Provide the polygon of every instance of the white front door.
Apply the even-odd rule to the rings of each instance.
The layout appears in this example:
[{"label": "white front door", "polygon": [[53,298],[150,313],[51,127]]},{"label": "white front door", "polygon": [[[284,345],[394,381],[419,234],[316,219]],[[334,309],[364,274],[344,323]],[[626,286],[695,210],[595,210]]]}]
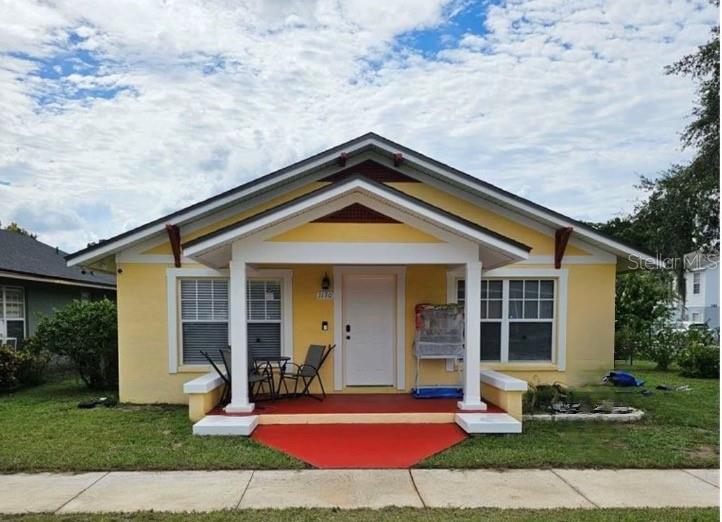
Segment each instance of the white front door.
[{"label": "white front door", "polygon": [[396,339],[396,276],[392,274],[348,274],[343,277],[343,320],[341,325],[345,352],[344,356],[346,384],[350,386],[393,385],[395,372],[394,358]]}]

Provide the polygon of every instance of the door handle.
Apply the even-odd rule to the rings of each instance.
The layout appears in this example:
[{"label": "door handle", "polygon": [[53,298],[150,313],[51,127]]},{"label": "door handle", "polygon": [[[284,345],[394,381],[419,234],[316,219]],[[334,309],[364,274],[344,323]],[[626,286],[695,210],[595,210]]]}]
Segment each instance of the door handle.
[{"label": "door handle", "polygon": [[[347,334],[349,334],[351,330],[350,324],[346,324],[345,329]],[[346,339],[349,340],[350,340],[350,335],[346,335]]]}]

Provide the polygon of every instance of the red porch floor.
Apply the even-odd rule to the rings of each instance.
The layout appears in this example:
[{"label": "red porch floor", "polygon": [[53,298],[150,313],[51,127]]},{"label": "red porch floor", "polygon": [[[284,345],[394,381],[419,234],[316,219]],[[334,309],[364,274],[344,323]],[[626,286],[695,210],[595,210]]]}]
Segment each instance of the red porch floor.
[{"label": "red porch floor", "polygon": [[[330,394],[322,401],[307,397],[257,402],[255,410],[251,415],[304,414],[335,414],[388,413],[454,413],[458,411],[456,399],[417,399],[409,394]],[[212,415],[249,415],[247,414],[226,414],[221,406],[208,413]],[[503,410],[492,404],[488,404],[486,413],[503,413]]]}]

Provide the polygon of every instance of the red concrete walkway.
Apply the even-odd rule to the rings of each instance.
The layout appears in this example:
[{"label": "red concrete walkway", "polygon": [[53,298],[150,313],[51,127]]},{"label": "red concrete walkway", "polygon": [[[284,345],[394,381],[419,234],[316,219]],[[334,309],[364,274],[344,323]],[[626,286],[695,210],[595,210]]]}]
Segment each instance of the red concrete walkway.
[{"label": "red concrete walkway", "polygon": [[455,424],[341,424],[261,425],[256,428],[251,437],[258,442],[282,451],[321,469],[360,468],[408,468],[428,457],[458,443],[466,438],[466,434]]}]

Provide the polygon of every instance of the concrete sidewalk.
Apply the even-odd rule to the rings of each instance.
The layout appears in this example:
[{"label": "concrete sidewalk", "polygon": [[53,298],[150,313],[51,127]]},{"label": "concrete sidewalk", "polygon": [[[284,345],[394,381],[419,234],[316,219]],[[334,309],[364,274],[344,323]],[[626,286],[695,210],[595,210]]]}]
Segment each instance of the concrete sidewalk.
[{"label": "concrete sidewalk", "polygon": [[349,470],[106,472],[74,474],[30,474],[0,475],[0,513],[45,512],[71,513],[86,512],[129,512],[143,510],[170,511],[209,511],[222,509],[307,507],[378,508],[386,506],[441,507],[560,508],[632,507],[668,507],[719,506],[719,470],[580,470],[549,470]]}]

